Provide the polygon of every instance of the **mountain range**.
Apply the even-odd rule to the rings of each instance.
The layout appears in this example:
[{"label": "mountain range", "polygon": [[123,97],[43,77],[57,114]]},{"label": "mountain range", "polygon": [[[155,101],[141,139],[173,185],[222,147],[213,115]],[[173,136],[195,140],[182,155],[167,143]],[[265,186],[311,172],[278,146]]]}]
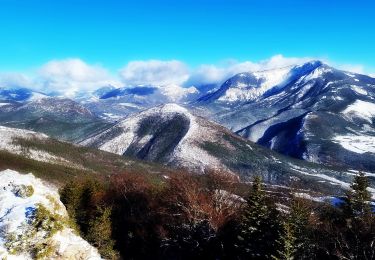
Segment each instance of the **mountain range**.
[{"label": "mountain range", "polygon": [[375,79],[368,76],[337,70],[318,61],[314,61],[303,65],[253,73],[241,73],[229,79],[215,92],[200,98],[193,105],[197,111],[204,111],[205,116],[225,126],[239,135],[264,146],[286,155],[301,159],[333,166],[346,166],[365,171],[375,171],[374,155],[375,151],[375,102]]},{"label": "mountain range", "polygon": [[365,75],[338,70],[319,61],[313,61],[303,64],[264,71],[240,73],[224,81],[221,85],[213,84],[186,88],[175,85],[160,86],[144,85],[118,88],[106,86],[90,93],[83,93],[72,99],[45,94],[25,88],[0,88],[0,124],[8,127],[26,129],[43,133],[55,138],[131,158],[153,162],[175,168],[182,168],[199,173],[217,169],[236,174],[245,180],[257,173],[262,174],[266,182],[276,185],[287,185],[296,180],[303,188],[329,191],[333,187],[346,188],[352,177],[358,171],[365,171],[373,186],[375,174],[375,79]]}]

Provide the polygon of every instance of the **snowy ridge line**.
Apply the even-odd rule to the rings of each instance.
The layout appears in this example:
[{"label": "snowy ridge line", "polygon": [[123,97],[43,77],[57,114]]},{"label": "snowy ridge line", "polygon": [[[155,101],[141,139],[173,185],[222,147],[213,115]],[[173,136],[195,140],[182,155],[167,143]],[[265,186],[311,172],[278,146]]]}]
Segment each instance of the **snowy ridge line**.
[{"label": "snowy ridge line", "polygon": [[[193,167],[202,169],[209,167],[214,168],[223,167],[222,163],[202,149],[198,145],[200,141],[213,139],[210,135],[213,132],[210,127],[203,124],[200,119],[193,115],[185,108],[173,103],[169,103],[148,109],[144,111],[131,116],[119,122],[112,127],[95,136],[93,136],[81,142],[80,145],[89,145],[97,140],[101,141],[109,133],[115,128],[121,129],[122,133],[119,135],[105,142],[100,144],[98,148],[105,151],[121,155],[125,153],[126,151],[137,137],[136,133],[142,120],[148,117],[156,116],[166,121],[170,118],[177,114],[187,117],[189,121],[189,126],[188,130],[178,143],[169,158],[169,163],[175,162],[181,166],[189,168]],[[152,136],[145,136],[138,142],[147,143]]]},{"label": "snowy ridge line", "polygon": [[32,159],[38,161],[49,163],[67,165],[74,167],[78,169],[82,169],[82,167],[63,158],[49,153],[44,151],[33,149],[35,148],[28,148],[26,149],[20,145],[14,143],[14,139],[18,138],[25,139],[33,139],[35,138],[42,141],[46,140],[50,137],[44,134],[35,132],[28,130],[12,128],[0,126],[0,137],[1,135],[0,144],[0,150],[2,150],[13,154],[25,156],[27,158]]}]

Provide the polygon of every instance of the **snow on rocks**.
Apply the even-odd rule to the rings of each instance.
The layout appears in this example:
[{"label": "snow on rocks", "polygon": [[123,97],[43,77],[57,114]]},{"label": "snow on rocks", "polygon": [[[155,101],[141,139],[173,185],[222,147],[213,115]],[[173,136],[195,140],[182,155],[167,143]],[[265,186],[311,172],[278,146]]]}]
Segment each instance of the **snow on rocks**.
[{"label": "snow on rocks", "polygon": [[[73,231],[68,225],[66,220],[68,217],[66,210],[59,198],[56,188],[47,185],[40,180],[34,177],[31,173],[26,175],[10,170],[6,170],[0,172],[0,235],[0,259],[34,259],[32,249],[37,248],[37,245],[44,245],[37,250],[44,250],[48,247],[52,249],[48,254],[44,255],[43,259],[101,259],[96,249],[90,245]],[[36,214],[41,208],[45,209],[47,213],[59,217],[51,221],[50,225],[57,226],[57,220],[59,228],[48,236],[48,231],[40,228],[36,229],[33,225]]]}]

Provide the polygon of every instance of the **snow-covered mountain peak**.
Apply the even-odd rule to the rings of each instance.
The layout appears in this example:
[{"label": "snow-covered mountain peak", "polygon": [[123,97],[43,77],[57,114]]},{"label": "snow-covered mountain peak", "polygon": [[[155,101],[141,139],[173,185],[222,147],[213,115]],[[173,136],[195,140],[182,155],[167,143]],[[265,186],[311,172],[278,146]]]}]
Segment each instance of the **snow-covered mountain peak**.
[{"label": "snow-covered mountain peak", "polygon": [[158,112],[162,114],[167,113],[178,113],[182,114],[191,115],[189,111],[185,108],[175,103],[169,103],[158,106],[154,109],[150,109],[146,111],[154,112]]},{"label": "snow-covered mountain peak", "polygon": [[[227,80],[221,87],[219,90],[200,99],[202,101],[216,101],[228,103],[237,102],[254,101],[268,92],[275,89],[280,89],[288,84],[304,77],[326,65],[319,61],[312,61],[301,65],[288,66],[279,68],[261,71],[240,73]],[[318,75],[315,75],[310,77],[313,77]],[[320,72],[315,72],[319,74]]]},{"label": "snow-covered mountain peak", "polygon": [[[256,82],[255,73],[243,73],[229,80],[216,93],[196,102],[201,106],[198,111],[208,109],[210,118],[226,126],[246,138],[284,154],[316,162],[321,162],[331,165],[349,166],[360,170],[373,171],[375,166],[374,152],[375,120],[375,80],[368,76],[336,69],[319,61],[313,61],[301,65],[285,68],[283,74],[280,70],[263,72],[258,79],[274,73],[276,76],[270,79],[277,79],[266,92],[262,92],[262,81]],[[246,85],[238,88],[236,83],[243,83]],[[352,148],[355,144],[356,148]]]},{"label": "snow-covered mountain peak", "polygon": [[117,125],[119,126],[123,126],[124,127],[129,126],[129,123],[132,122],[139,121],[147,117],[153,117],[157,116],[161,118],[168,118],[172,117],[177,114],[178,114],[187,118],[190,120],[194,118],[194,116],[185,108],[175,103],[166,103],[143,111],[135,114],[125,119],[120,121]]},{"label": "snow-covered mountain peak", "polygon": [[169,84],[171,85],[160,86],[158,87],[161,93],[171,102],[178,102],[186,98],[190,95],[198,94],[199,92],[194,86],[186,88],[180,86],[175,84]]}]

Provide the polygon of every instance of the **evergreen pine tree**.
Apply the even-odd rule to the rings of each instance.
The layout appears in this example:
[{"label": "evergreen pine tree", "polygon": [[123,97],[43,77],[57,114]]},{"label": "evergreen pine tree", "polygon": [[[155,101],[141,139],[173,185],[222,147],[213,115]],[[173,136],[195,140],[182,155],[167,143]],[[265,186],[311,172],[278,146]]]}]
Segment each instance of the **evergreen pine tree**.
[{"label": "evergreen pine tree", "polygon": [[89,222],[87,234],[86,239],[91,243],[98,249],[100,254],[107,259],[116,259],[116,253],[113,248],[114,242],[111,237],[112,235],[111,208],[98,208],[98,209],[94,217]]},{"label": "evergreen pine tree", "polygon": [[352,190],[347,192],[347,195],[345,199],[345,207],[346,213],[348,217],[362,217],[367,216],[371,214],[371,207],[369,203],[371,199],[371,193],[366,189],[370,186],[367,177],[362,172],[355,176],[355,177],[351,187]]},{"label": "evergreen pine tree", "polygon": [[278,248],[277,253],[273,258],[278,260],[301,259],[306,259],[311,258],[311,243],[309,235],[309,221],[310,211],[303,200],[296,198],[294,198],[291,204],[289,214],[283,218],[281,226],[281,231],[277,243]]},{"label": "evergreen pine tree", "polygon": [[369,202],[371,201],[371,194],[367,189],[369,185],[367,177],[363,173],[359,173],[355,178],[351,187],[352,190],[348,191],[346,197],[344,198],[343,211],[343,222],[345,225],[341,232],[340,243],[344,245],[340,250],[340,253],[350,259],[375,259],[375,219]]},{"label": "evergreen pine tree", "polygon": [[296,245],[296,241],[297,239],[295,235],[295,231],[293,225],[289,222],[291,221],[286,221],[282,223],[282,226],[279,239],[277,241],[277,246],[278,248],[276,256],[272,256],[273,259],[278,260],[291,260],[295,259],[295,254],[297,250]]},{"label": "evergreen pine tree", "polygon": [[275,249],[275,243],[278,231],[277,228],[277,211],[272,203],[267,203],[264,189],[260,177],[255,177],[254,180],[251,191],[247,199],[247,204],[243,213],[238,238],[238,246],[240,257],[246,259],[246,258],[257,259],[270,259]]}]

